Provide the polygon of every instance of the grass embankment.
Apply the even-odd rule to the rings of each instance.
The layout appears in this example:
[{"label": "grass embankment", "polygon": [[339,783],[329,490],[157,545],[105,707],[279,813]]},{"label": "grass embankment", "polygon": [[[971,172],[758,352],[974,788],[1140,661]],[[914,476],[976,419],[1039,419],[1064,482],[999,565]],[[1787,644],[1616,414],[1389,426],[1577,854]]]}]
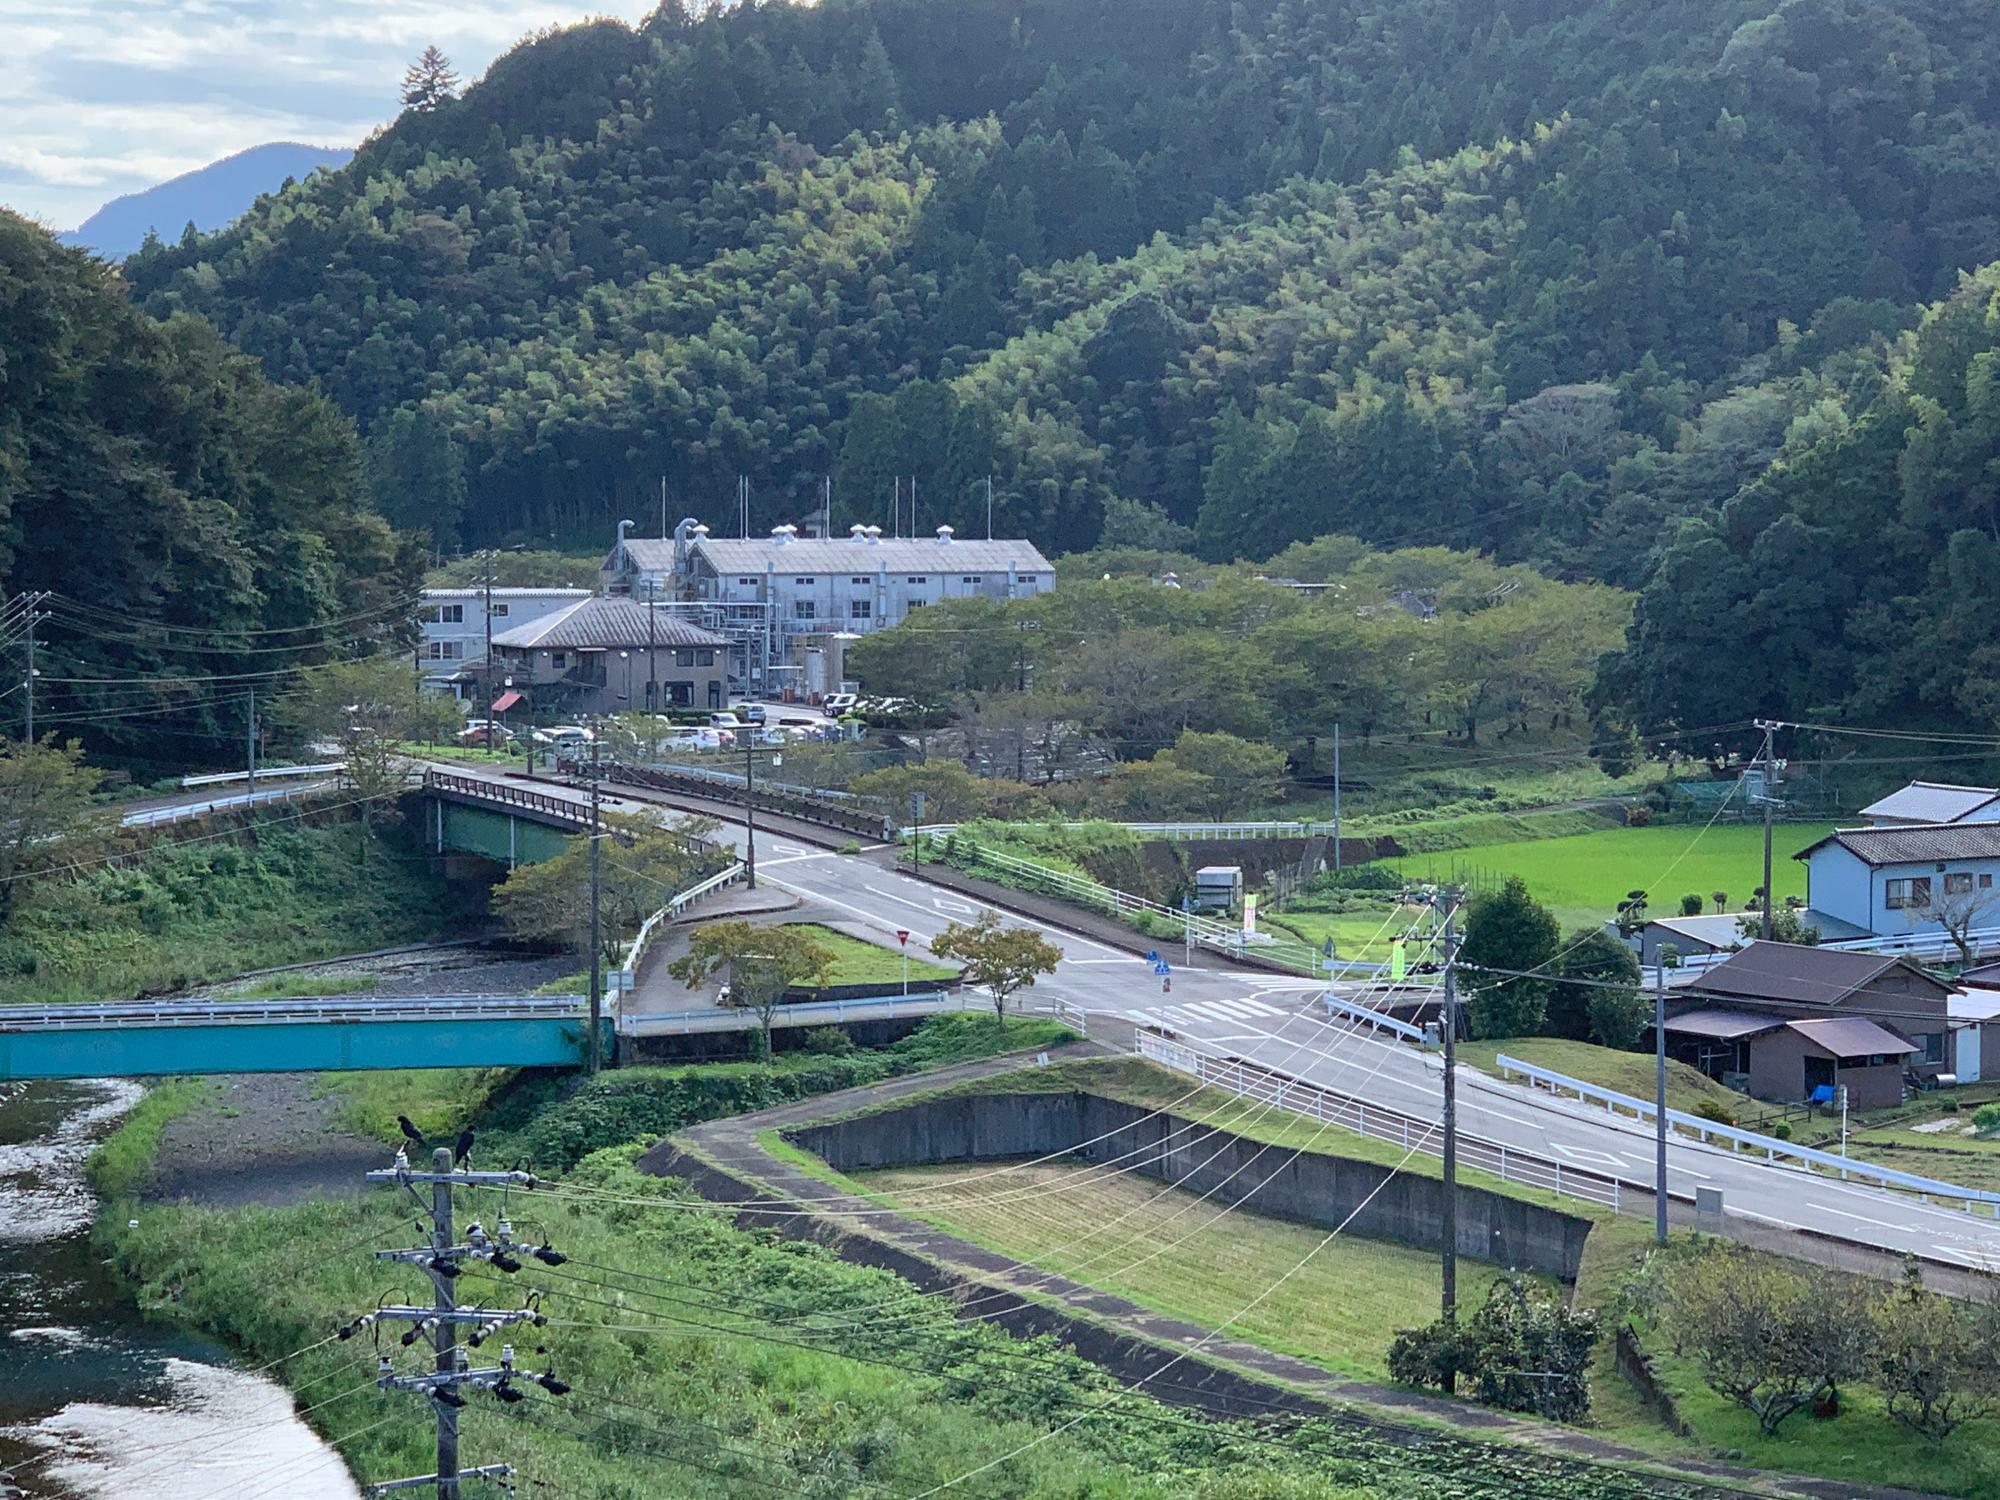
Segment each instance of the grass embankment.
[{"label": "grass embankment", "polygon": [[[1012,1167],[935,1166],[857,1174],[857,1183],[960,1237],[1163,1313],[1363,1378],[1385,1379],[1387,1347],[1398,1331],[1427,1323],[1437,1315],[1441,1269],[1434,1253],[1288,1223],[1148,1180],[1067,1161]],[[1460,1267],[1459,1294],[1470,1307],[1480,1304],[1501,1271],[1469,1260]]]},{"label": "grass embankment", "polygon": [[[1538,900],[1552,909],[1566,929],[1608,920],[1631,889],[1649,891],[1653,916],[1678,913],[1681,894],[1696,893],[1707,899],[1719,889],[1729,896],[1732,909],[1740,908],[1762,882],[1762,827],[1727,825],[1704,829],[1680,824],[1603,830],[1569,836],[1476,845],[1434,853],[1412,854],[1386,863],[1409,880],[1468,883],[1477,888],[1494,887],[1518,873]],[[1829,824],[1786,824],[1774,845],[1773,882],[1777,898],[1805,895],[1805,870],[1791,855],[1829,831]]]},{"label": "grass embankment", "polygon": [[247,828],[238,838],[154,849],[123,862],[29,882],[0,937],[0,994],[17,1003],[60,1003],[120,999],[214,981],[255,969],[444,937],[463,920],[466,895],[430,873],[430,860],[396,832],[374,842],[363,856],[356,825],[288,823]]},{"label": "grass embankment", "polygon": [[84,1167],[87,1180],[100,1197],[114,1202],[131,1197],[144,1188],[151,1179],[162,1132],[174,1120],[196,1109],[216,1087],[204,1079],[176,1078],[153,1084],[113,1132],[93,1149]]},{"label": "grass embankment", "polygon": [[[1441,1437],[1413,1447],[1330,1423],[1305,1423],[1274,1440],[1246,1424],[1199,1422],[1171,1412],[1052,1344],[1024,1344],[883,1272],[849,1266],[822,1251],[731,1229],[707,1212],[646,1208],[673,1188],[633,1171],[628,1149],[593,1156],[554,1197],[514,1194],[510,1207],[572,1257],[562,1268],[535,1267],[510,1281],[485,1270],[460,1278],[459,1295],[511,1307],[534,1285],[552,1322],[544,1334],[516,1341],[525,1369],[552,1365],[573,1391],[507,1406],[477,1395],[461,1415],[465,1454],[511,1464],[552,1494],[693,1497],[776,1492],[826,1500],[865,1493],[918,1494],[943,1485],[983,1500],[1168,1500],[1449,1500],[1496,1479],[1525,1500],[1636,1500],[1698,1493],[1668,1480],[1630,1477],[1556,1456]],[[386,1273],[367,1251],[409,1239],[407,1199],[386,1189],[361,1200],[222,1214],[182,1208],[148,1210],[136,1230],[112,1230],[118,1264],[148,1305],[229,1340],[257,1365],[317,1345],[276,1367],[365,1482],[427,1470],[434,1427],[423,1402],[377,1390],[370,1341],[327,1342],[328,1331],[378,1302]],[[380,1347],[409,1372],[424,1362],[387,1338]],[[491,1217],[473,1193],[466,1209]]]},{"label": "grass embankment", "polygon": [[[1456,1046],[1459,1060],[1495,1077],[1501,1076],[1496,1059],[1499,1054],[1651,1102],[1656,1090],[1654,1054],[1621,1051],[1578,1041],[1537,1037],[1484,1041],[1463,1041]],[[1693,1114],[1704,1103],[1729,1111],[1732,1116],[1759,1107],[1751,1097],[1727,1088],[1688,1065],[1670,1060],[1668,1064],[1668,1107]]]},{"label": "grass embankment", "polygon": [[282,998],[343,996],[371,992],[377,988],[380,976],[372,974],[352,974],[341,976],[272,975],[247,984],[223,986],[218,991],[218,998],[230,1000],[250,1000]]}]

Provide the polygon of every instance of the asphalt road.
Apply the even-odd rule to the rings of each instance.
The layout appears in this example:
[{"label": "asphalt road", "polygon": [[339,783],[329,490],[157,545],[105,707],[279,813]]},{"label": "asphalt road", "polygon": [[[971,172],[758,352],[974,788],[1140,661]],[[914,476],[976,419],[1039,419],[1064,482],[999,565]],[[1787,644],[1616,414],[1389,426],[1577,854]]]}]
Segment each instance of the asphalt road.
[{"label": "asphalt road", "polygon": [[[1442,1105],[1442,1059],[1417,1047],[1328,1022],[1319,998],[1326,986],[1313,980],[1239,970],[1174,968],[1170,993],[1142,958],[1048,924],[999,912],[1006,925],[1034,927],[1064,951],[1057,972],[1020,997],[1023,1009],[1045,1009],[1058,999],[1110,1022],[1159,1028],[1301,1079],[1425,1119],[1439,1118]],[[2000,1222],[1785,1166],[1675,1137],[1669,1144],[1669,1192],[1691,1198],[1697,1186],[1721,1189],[1725,1214],[1973,1268],[2000,1268]],[[1460,1125],[1468,1133],[1613,1176],[1643,1189],[1653,1185],[1654,1141],[1651,1127],[1495,1080],[1463,1066],[1457,1070]],[[919,955],[946,924],[976,918],[983,904],[929,885],[865,856],[846,855],[764,831],[757,839],[757,878],[846,913],[890,940],[902,929]],[[741,849],[743,827],[724,823],[716,837]],[[1179,949],[1169,943],[1160,950],[1172,963]]]}]

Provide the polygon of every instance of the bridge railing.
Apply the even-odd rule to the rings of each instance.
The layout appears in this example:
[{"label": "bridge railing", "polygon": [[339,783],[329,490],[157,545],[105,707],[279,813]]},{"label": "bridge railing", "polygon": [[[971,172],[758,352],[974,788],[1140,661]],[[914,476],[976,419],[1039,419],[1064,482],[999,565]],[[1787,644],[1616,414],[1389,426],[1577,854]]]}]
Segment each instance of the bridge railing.
[{"label": "bridge railing", "polygon": [[69,1005],[41,1008],[0,1006],[0,1031],[79,1031],[125,1028],[292,1024],[368,1021],[519,1019],[564,1019],[584,1014],[583,1000],[576,996],[464,994],[406,998],[363,995],[279,997],[250,1001],[196,1000]]},{"label": "bridge railing", "polygon": [[[1171,1040],[1143,1030],[1135,1034],[1138,1056],[1238,1096],[1255,1100],[1415,1152],[1441,1157],[1444,1151],[1442,1121],[1417,1117],[1310,1083],[1235,1056],[1214,1053],[1188,1040]],[[1488,1172],[1505,1181],[1604,1205],[1618,1212],[1625,1204],[1625,1186],[1617,1176],[1578,1167],[1460,1131],[1456,1140],[1459,1163]]]},{"label": "bridge railing", "polygon": [[[346,762],[330,762],[323,764],[259,767],[255,773],[258,780],[276,780],[335,774],[345,770]],[[182,777],[180,783],[183,788],[192,789],[208,786],[247,782],[251,774],[247,769],[234,771],[187,776]]]},{"label": "bridge railing", "polygon": [[[1278,820],[1231,822],[1129,822],[1112,824],[1138,835],[1184,841],[1209,841],[1266,838],[1308,838],[1331,834],[1334,826],[1329,822]],[[955,823],[939,823],[903,828],[898,831],[904,838],[913,833],[941,836],[958,831],[963,825]],[[1057,826],[1072,828],[1100,826],[1094,823],[1066,822]]]},{"label": "bridge railing", "polygon": [[588,823],[588,809],[576,800],[534,788],[518,786],[512,783],[449,773],[427,766],[423,778],[424,790],[534,811],[559,818],[580,828]]},{"label": "bridge railing", "polygon": [[[820,793],[785,787],[768,788],[760,783],[756,795],[757,810],[828,826],[877,842],[890,836],[889,819],[853,801],[842,802]],[[659,768],[613,764],[605,768],[607,779],[615,783],[666,792],[732,802],[741,800],[742,778],[684,768]]]},{"label": "bridge railing", "polygon": [[[1939,1198],[1963,1203],[1968,1213],[1979,1203],[2000,1220],[2000,1194],[1871,1164],[1734,1127],[1669,1108],[1666,1115],[1671,1126],[1708,1144],[1723,1143],[1725,1149],[1760,1154],[1769,1162],[1788,1162],[1880,1188],[1918,1194],[1926,1202]],[[1656,1119],[1655,1103],[1570,1077],[1500,1054],[1494,1061],[1504,1077],[1520,1077],[1557,1095],[1575,1095],[1581,1102],[1644,1121]]]}]

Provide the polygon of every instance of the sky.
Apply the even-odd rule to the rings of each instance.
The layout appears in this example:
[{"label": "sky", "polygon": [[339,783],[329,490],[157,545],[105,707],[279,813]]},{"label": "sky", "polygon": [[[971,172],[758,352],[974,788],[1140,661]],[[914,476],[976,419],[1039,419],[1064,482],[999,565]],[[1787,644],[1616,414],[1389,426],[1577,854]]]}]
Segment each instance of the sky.
[{"label": "sky", "polygon": [[427,43],[441,47],[462,79],[475,79],[494,58],[532,30],[598,15],[638,21],[658,0],[0,0],[0,203],[55,229],[72,229],[105,201],[181,174],[254,145],[275,141],[351,147],[396,113],[402,72]]}]

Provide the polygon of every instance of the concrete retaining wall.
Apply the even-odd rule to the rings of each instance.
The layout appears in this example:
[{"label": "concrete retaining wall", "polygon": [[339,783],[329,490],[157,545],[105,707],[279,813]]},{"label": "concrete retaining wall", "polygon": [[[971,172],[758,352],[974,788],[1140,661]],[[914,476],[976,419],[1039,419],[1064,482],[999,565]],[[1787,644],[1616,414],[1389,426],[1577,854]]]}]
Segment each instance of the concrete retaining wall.
[{"label": "concrete retaining wall", "polygon": [[[1344,1225],[1349,1232],[1428,1250],[1440,1249],[1444,1185],[1431,1177],[1394,1172],[1386,1165],[1272,1146],[1112,1099],[1081,1092],[961,1095],[789,1131],[786,1138],[841,1171],[862,1171],[935,1162],[973,1162],[1074,1152],[1087,1160],[1107,1161],[1227,1204],[1246,1203],[1254,1212],[1322,1228]],[[1458,1252],[1491,1263],[1574,1280],[1590,1225],[1587,1219],[1463,1185],[1458,1190]]]}]

